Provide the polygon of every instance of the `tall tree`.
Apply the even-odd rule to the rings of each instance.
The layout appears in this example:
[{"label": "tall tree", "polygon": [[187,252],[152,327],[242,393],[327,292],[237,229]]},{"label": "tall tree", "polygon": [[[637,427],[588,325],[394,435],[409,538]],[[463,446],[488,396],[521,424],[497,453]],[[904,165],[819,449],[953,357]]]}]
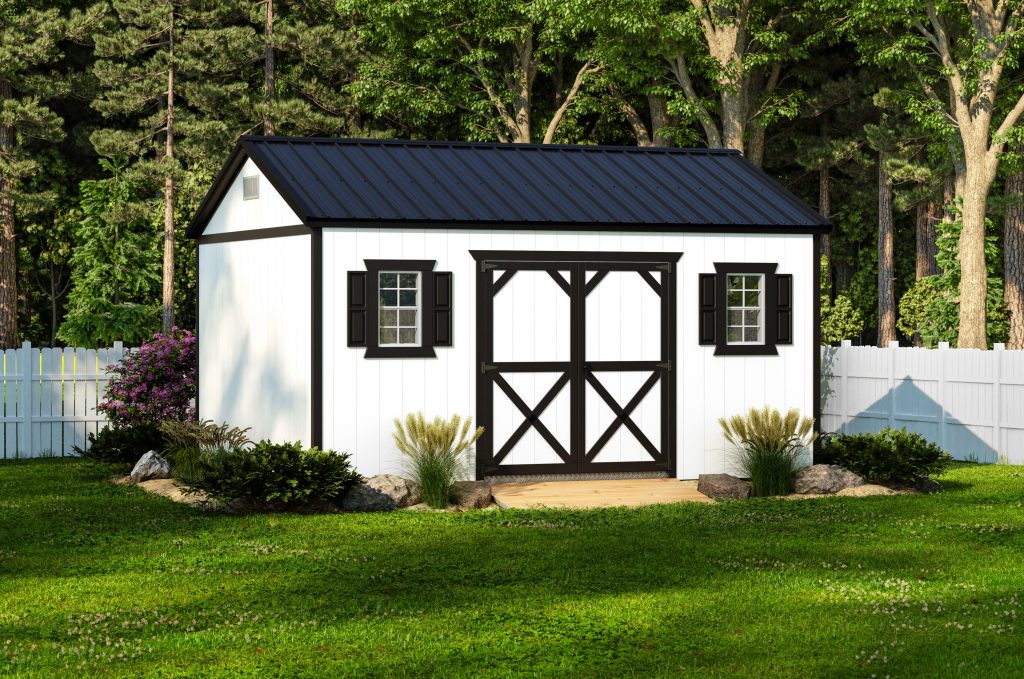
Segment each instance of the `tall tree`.
[{"label": "tall tree", "polygon": [[60,57],[59,42],[65,31],[65,22],[56,8],[38,10],[19,0],[0,0],[0,347],[12,347],[18,344],[18,280],[16,250],[16,220],[19,212],[34,209],[48,194],[26,190],[24,180],[34,175],[38,168],[32,149],[37,141],[53,142],[63,137],[62,120],[47,104],[47,99],[58,93],[62,79],[46,70]]},{"label": "tall tree", "polygon": [[878,347],[887,347],[890,341],[896,340],[896,321],[894,239],[893,206],[893,187],[888,165],[889,161],[885,150],[880,150],[878,154],[878,251]]},{"label": "tall tree", "polygon": [[161,185],[163,209],[162,326],[166,333],[174,324],[175,178],[178,167],[175,161],[176,94],[179,87],[175,49],[183,28],[182,5],[178,0],[151,2],[144,0],[114,0],[103,27],[95,37],[97,60],[94,71],[101,86],[101,94],[92,104],[104,115],[118,122],[131,122],[95,132],[91,138],[100,155],[109,158],[121,157],[137,159],[135,170]]},{"label": "tall tree", "polygon": [[1024,111],[1024,96],[1019,91],[1011,93],[1012,106],[1005,106],[1000,96],[1005,68],[1015,63],[1024,41],[1017,27],[1023,10],[1021,3],[1007,0],[840,0],[837,4],[847,7],[844,20],[848,35],[857,42],[864,58],[884,66],[904,70],[913,76],[919,99],[911,112],[931,124],[937,133],[947,135],[956,171],[956,194],[962,217],[958,254],[960,265],[958,347],[987,348],[986,301],[989,293],[985,251],[985,218],[987,201],[1008,135]]},{"label": "tall tree", "polygon": [[577,7],[552,0],[541,2],[514,0],[496,3],[479,0],[399,0],[385,3],[374,0],[338,0],[339,10],[358,19],[358,33],[374,54],[360,66],[361,77],[353,86],[358,99],[373,113],[418,132],[435,130],[438,117],[455,115],[460,135],[472,139],[494,139],[511,143],[552,142],[588,76],[600,68],[590,60],[577,64],[569,86],[560,94],[560,104],[552,109],[543,108],[547,102],[536,95],[538,77],[552,70],[556,57],[574,51],[567,42],[586,29],[587,12],[566,11]]},{"label": "tall tree", "polygon": [[[1004,296],[1008,317],[1008,334],[1007,347],[1011,349],[1024,349],[1024,168],[1007,177],[1005,187],[1007,202],[1004,227]],[[1017,151],[1023,150],[1018,147]]]}]

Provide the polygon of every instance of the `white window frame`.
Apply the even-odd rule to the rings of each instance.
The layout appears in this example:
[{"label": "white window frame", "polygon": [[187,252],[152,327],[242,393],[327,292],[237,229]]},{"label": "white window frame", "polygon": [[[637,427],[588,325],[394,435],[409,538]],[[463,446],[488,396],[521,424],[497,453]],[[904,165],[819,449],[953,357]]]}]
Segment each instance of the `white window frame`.
[{"label": "white window frame", "polygon": [[[382,270],[377,273],[377,293],[378,297],[377,326],[377,343],[380,348],[415,347],[422,347],[423,315],[422,309],[423,299],[423,283],[422,272],[418,271]],[[385,343],[381,341],[381,332],[385,329],[394,328],[396,332],[396,341],[401,337],[401,330],[412,327],[401,323],[401,316],[403,311],[415,311],[415,324],[416,338],[414,343],[404,342]],[[401,305],[401,292],[415,289],[416,295],[416,305]],[[394,290],[396,294],[396,305],[392,306],[383,304],[382,293],[387,290]],[[382,287],[382,278],[387,275],[396,275],[396,287]],[[383,323],[383,315],[385,311],[394,311],[396,315],[395,325]],[[416,279],[415,288],[402,286],[402,276],[414,275]]]},{"label": "white window frame", "polygon": [[[726,344],[733,346],[764,346],[766,333],[765,316],[766,274],[760,273],[728,272],[725,276],[725,322]],[[758,340],[754,341],[746,340],[729,340],[729,329],[734,328],[741,328],[741,337],[746,338],[746,329],[756,327],[758,331]],[[754,307],[746,305],[746,294],[755,290],[747,287],[748,277],[756,277],[758,281],[758,306]],[[728,303],[729,293],[740,291],[744,298],[742,306],[733,306]],[[730,312],[738,311],[743,313],[743,323],[739,325],[731,324],[729,318]],[[747,324],[745,314],[750,311],[758,311],[758,322],[757,326]],[[742,287],[738,290],[730,288],[730,277],[742,276]]]}]

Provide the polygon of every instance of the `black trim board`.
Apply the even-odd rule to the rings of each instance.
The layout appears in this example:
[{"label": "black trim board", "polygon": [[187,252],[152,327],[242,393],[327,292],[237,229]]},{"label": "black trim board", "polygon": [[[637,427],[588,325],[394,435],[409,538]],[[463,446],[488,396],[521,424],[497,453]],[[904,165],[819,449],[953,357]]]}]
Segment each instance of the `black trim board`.
[{"label": "black trim board", "polygon": [[[821,322],[821,236],[816,234],[813,238],[812,289],[812,349],[813,353],[812,364],[813,383],[812,388],[812,416],[814,420],[814,433],[820,436],[821,430],[821,349],[822,345]],[[812,450],[812,455],[817,446],[817,442],[814,442]]]},{"label": "black trim board", "polygon": [[306,235],[314,232],[318,234],[323,233],[319,230],[315,230],[301,224],[296,225],[258,229],[254,229],[217,234],[204,235],[196,239],[198,245],[246,241],[293,236],[300,235]]},{"label": "black trim board", "polygon": [[312,305],[311,328],[311,378],[310,382],[311,394],[311,447],[323,447],[323,273],[323,246],[322,231],[314,230],[312,234],[311,249],[311,297]]},{"label": "black trim board", "polygon": [[592,263],[597,262],[619,263],[626,262],[655,263],[673,263],[678,261],[683,253],[679,252],[617,252],[611,251],[605,252],[583,251],[541,251],[537,252],[526,250],[500,251],[470,250],[469,252],[476,261],[517,262],[529,263],[534,262]]}]

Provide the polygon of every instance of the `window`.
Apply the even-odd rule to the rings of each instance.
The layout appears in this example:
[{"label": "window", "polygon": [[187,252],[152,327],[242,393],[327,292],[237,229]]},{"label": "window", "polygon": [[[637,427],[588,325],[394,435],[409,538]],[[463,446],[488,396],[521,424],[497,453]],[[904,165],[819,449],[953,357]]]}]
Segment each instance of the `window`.
[{"label": "window", "polygon": [[452,273],[434,271],[435,260],[367,260],[365,271],[347,271],[348,287],[347,293],[348,321],[347,346],[365,348],[364,358],[431,358],[436,356],[434,347],[452,346]]},{"label": "window", "polygon": [[259,175],[243,176],[243,200],[254,200],[259,198]]},{"label": "window", "polygon": [[778,355],[777,345],[792,344],[792,275],[776,273],[777,263],[719,263],[715,262],[716,273],[699,274],[699,309],[698,334],[700,345],[714,345],[716,356],[737,356]]},{"label": "window", "polygon": [[379,346],[420,346],[420,305],[420,274],[416,272],[379,272],[378,277],[379,305]]},{"label": "window", "polygon": [[730,344],[764,344],[763,319],[763,286],[764,276],[760,274],[730,274],[726,274],[726,311],[727,315],[726,342]]}]

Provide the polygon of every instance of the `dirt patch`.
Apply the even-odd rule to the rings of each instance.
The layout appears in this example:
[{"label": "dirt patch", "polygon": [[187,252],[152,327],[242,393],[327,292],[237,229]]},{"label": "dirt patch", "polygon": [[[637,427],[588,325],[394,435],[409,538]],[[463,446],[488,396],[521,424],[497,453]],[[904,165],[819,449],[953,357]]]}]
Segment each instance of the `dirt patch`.
[{"label": "dirt patch", "polygon": [[155,479],[135,484],[131,484],[130,477],[126,476],[116,477],[111,481],[117,485],[134,485],[148,492],[162,496],[176,502],[203,509],[225,509],[216,500],[212,500],[207,494],[200,491],[187,493],[189,487],[173,479]]}]

